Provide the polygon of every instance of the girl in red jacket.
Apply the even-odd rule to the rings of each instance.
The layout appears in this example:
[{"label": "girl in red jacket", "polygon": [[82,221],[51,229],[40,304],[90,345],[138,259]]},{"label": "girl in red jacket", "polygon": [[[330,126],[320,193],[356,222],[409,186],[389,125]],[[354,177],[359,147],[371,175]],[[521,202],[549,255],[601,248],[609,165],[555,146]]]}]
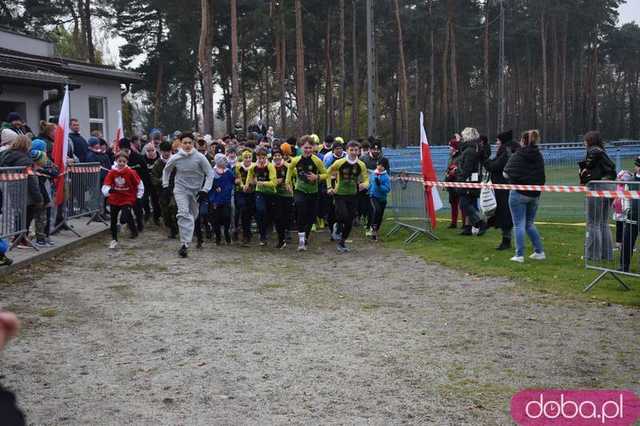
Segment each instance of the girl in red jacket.
[{"label": "girl in red jacket", "polygon": [[128,156],[122,151],[116,156],[116,164],[109,172],[105,178],[102,189],[103,195],[107,197],[107,201],[110,206],[111,226],[112,240],[110,244],[110,249],[115,249],[118,243],[117,239],[118,227],[118,215],[122,210],[123,218],[128,225],[131,232],[131,238],[136,238],[139,234],[131,211],[135,204],[137,199],[141,198],[144,193],[144,187],[139,176],[134,170],[127,166],[128,160]]}]

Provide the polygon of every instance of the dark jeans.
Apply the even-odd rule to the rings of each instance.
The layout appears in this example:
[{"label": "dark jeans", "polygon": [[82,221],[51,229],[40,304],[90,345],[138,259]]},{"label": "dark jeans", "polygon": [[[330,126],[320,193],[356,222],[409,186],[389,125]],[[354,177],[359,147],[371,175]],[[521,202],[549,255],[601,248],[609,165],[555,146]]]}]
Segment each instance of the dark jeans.
[{"label": "dark jeans", "polygon": [[384,216],[384,212],[386,208],[387,202],[386,200],[381,200],[372,196],[370,199],[372,210],[372,221],[371,226],[374,231],[378,231],[380,229]]},{"label": "dark jeans", "polygon": [[235,195],[236,208],[239,213],[239,217],[243,233],[243,237],[245,241],[249,241],[251,238],[251,224],[255,209],[255,193],[236,192]]},{"label": "dark jeans", "polygon": [[318,193],[310,194],[298,191],[294,191],[294,198],[296,206],[297,218],[298,232],[304,232],[307,239],[310,236],[311,229],[316,217],[318,201]]},{"label": "dark jeans", "polygon": [[112,236],[112,240],[118,241],[118,216],[121,211],[122,213],[122,219],[128,226],[131,232],[132,236],[136,236],[138,232],[134,218],[131,212],[131,206],[120,206],[110,205],[110,227]]},{"label": "dark jeans", "polygon": [[272,219],[275,209],[275,195],[260,192],[256,192],[255,198],[256,212],[256,221],[261,241],[266,241],[272,226]]},{"label": "dark jeans", "polygon": [[477,206],[478,196],[473,195],[460,194],[460,203],[464,216],[469,218],[471,224],[476,227],[482,223],[482,217]]},{"label": "dark jeans", "polygon": [[334,195],[336,211],[337,221],[341,227],[342,235],[341,243],[347,240],[352,229],[353,220],[358,213],[359,201],[359,195]]},{"label": "dark jeans", "polygon": [[212,226],[215,237],[217,243],[220,243],[223,231],[226,242],[230,242],[230,235],[229,231],[231,219],[231,204],[209,204],[209,221]]}]

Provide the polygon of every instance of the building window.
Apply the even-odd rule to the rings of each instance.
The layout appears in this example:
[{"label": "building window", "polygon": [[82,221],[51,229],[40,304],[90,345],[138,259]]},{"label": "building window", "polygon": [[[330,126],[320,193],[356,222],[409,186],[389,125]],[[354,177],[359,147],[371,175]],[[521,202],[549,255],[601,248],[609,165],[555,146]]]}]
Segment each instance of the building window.
[{"label": "building window", "polygon": [[93,133],[95,131],[99,131],[104,137],[106,129],[105,128],[105,124],[106,98],[100,97],[89,97],[89,121],[90,133]]},{"label": "building window", "polygon": [[[47,122],[54,123],[58,124],[58,118],[60,113],[61,105],[61,99],[60,101],[47,105]],[[46,99],[52,99],[58,95],[58,90],[46,91]]]}]

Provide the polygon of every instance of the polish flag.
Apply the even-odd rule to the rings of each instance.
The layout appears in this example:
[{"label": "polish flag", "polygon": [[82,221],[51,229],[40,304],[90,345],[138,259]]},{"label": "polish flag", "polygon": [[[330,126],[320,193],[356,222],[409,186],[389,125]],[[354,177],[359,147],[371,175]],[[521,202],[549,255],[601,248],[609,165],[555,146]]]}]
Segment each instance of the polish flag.
[{"label": "polish flag", "polygon": [[[424,126],[424,117],[422,111],[420,114],[420,130],[421,156],[422,172],[424,181],[437,181],[437,176],[434,168],[429,144]],[[443,204],[438,191],[436,187],[426,186],[425,189],[425,205],[431,221],[432,230],[436,228],[436,212],[442,208]]]},{"label": "polish flag", "polygon": [[64,191],[64,186],[66,171],[67,159],[69,144],[69,123],[70,119],[69,106],[69,96],[68,87],[65,85],[65,93],[59,117],[58,124],[56,128],[52,155],[54,163],[57,167],[59,171],[59,175],[55,181],[56,189],[55,202],[58,207],[64,203],[65,196]]},{"label": "polish flag", "polygon": [[113,144],[113,151],[117,153],[119,150],[119,141],[124,137],[124,133],[122,119],[122,114],[121,110],[117,110],[118,120],[118,126],[115,133],[115,136]]}]

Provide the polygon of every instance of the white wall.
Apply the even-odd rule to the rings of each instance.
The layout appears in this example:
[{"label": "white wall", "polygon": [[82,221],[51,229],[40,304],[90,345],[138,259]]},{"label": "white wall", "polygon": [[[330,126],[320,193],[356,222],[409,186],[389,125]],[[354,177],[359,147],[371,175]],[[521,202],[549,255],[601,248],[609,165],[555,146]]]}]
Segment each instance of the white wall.
[{"label": "white wall", "polygon": [[[43,100],[43,93],[42,89],[24,86],[12,86],[4,84],[6,85],[2,85],[2,90],[0,93],[0,101],[26,103],[26,116],[22,117],[33,131],[37,134],[39,127],[40,118],[39,111],[39,107]],[[6,117],[0,117],[0,121],[4,121]]]},{"label": "white wall", "polygon": [[104,138],[110,142],[115,135],[118,120],[117,111],[122,109],[120,83],[113,80],[104,80],[87,77],[74,77],[74,81],[77,81],[81,87],[70,92],[70,113],[72,118],[76,118],[80,121],[81,129],[81,134],[86,138],[90,136],[89,117],[89,97],[102,97],[106,98],[106,110]]},{"label": "white wall", "polygon": [[4,48],[35,55],[51,57],[54,52],[54,47],[53,43],[14,33],[0,30],[0,45]]}]

